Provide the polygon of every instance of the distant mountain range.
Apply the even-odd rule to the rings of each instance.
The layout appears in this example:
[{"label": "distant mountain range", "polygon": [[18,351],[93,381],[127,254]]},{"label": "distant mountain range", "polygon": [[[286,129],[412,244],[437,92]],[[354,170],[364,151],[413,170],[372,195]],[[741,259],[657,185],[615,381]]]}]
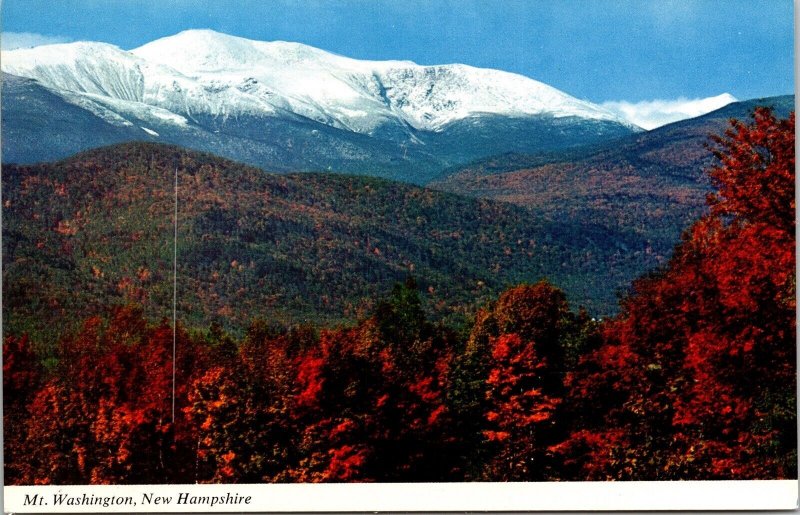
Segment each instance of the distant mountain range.
[{"label": "distant mountain range", "polygon": [[600,224],[612,231],[631,231],[639,236],[650,254],[662,262],[678,241],[680,233],[704,212],[706,195],[714,188],[704,171],[715,162],[709,146],[714,147],[710,136],[723,134],[732,118],[747,121],[756,106],[771,106],[781,118],[794,110],[795,96],[788,95],[733,103],[703,116],[670,124],[650,131],[624,137],[609,143],[585,146],[567,151],[533,154],[514,153],[494,156],[445,172],[440,179],[429,183],[429,187],[466,196],[498,200],[526,207],[544,219]]},{"label": "distant mountain range", "polygon": [[2,52],[3,162],[28,163],[65,157],[78,151],[115,142],[138,140],[167,142],[210,152],[275,171],[330,171],[369,174],[420,184],[436,178],[444,168],[498,153],[554,151],[623,136],[640,130],[602,107],[572,97],[540,82],[516,74],[455,64],[424,67],[407,61],[361,62],[297,43],[254,41],[206,30],[189,30],[128,51],[103,43],[85,42],[51,45]]}]

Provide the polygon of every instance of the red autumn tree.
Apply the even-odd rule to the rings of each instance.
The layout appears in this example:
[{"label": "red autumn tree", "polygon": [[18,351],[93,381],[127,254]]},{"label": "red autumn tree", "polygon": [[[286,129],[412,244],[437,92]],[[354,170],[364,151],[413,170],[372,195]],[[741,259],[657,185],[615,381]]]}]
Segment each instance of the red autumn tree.
[{"label": "red autumn tree", "polygon": [[97,453],[96,464],[92,472],[92,483],[146,483],[156,477],[165,482],[170,479],[174,453],[173,436],[174,430],[171,411],[172,389],[172,329],[165,324],[148,331],[141,316],[121,310],[112,319],[109,331],[105,336],[108,346],[101,355],[96,370],[96,381],[85,386],[102,388],[94,410],[92,429],[93,443]]},{"label": "red autumn tree", "polygon": [[250,449],[258,435],[249,434],[259,429],[250,426],[254,413],[251,397],[246,390],[240,374],[224,366],[215,366],[201,374],[192,382],[188,395],[188,405],[184,410],[195,428],[196,448],[196,482],[220,482],[235,483],[249,477],[252,467],[249,461],[253,454]]},{"label": "red autumn tree", "polygon": [[749,124],[734,120],[724,136],[712,138],[717,145],[713,152],[720,163],[709,171],[719,191],[709,198],[713,215],[735,217],[735,224],[760,224],[787,233],[793,233],[795,225],[795,179],[794,168],[795,158],[794,111],[787,119],[777,120],[769,108],[759,107],[753,112],[753,122]]},{"label": "red autumn tree", "polygon": [[298,367],[299,393],[296,398],[296,425],[303,428],[300,447],[302,459],[292,474],[292,480],[309,481],[420,481],[446,478],[452,469],[451,442],[447,437],[448,415],[445,403],[445,391],[452,352],[451,335],[425,321],[413,282],[396,287],[391,297],[380,305],[375,316],[350,329],[324,332],[317,347],[300,356]]},{"label": "red autumn tree", "polygon": [[370,359],[374,353],[375,339],[356,329],[323,332],[318,346],[299,355],[297,359],[297,382],[299,388],[292,411],[294,427],[301,428],[298,448],[300,459],[296,466],[287,471],[287,480],[303,482],[375,481],[367,463],[374,453],[366,426],[373,422],[375,413],[371,409],[380,395],[377,390],[380,386],[379,373]]},{"label": "red autumn tree", "polygon": [[488,440],[497,445],[498,451],[486,466],[486,479],[498,481],[520,481],[540,478],[542,451],[546,448],[540,441],[539,428],[552,423],[559,400],[546,394],[543,390],[542,371],[547,369],[547,362],[537,355],[534,342],[523,341],[516,333],[502,335],[493,341],[490,370],[486,383],[486,392],[489,408],[485,416],[487,424],[484,434]]},{"label": "red autumn tree", "polygon": [[102,321],[98,316],[86,320],[78,333],[61,341],[58,348],[59,361],[56,371],[35,395],[31,403],[29,424],[24,447],[28,453],[26,473],[21,479],[22,484],[90,484],[94,461],[93,442],[91,431],[100,391],[95,374],[100,348],[99,343]]},{"label": "red autumn tree", "polygon": [[291,347],[297,344],[296,334],[280,334],[257,320],[249,329],[244,341],[239,346],[217,326],[212,326],[208,339],[212,348],[210,360],[213,365],[199,371],[188,384],[187,405],[183,410],[188,420],[196,468],[191,481],[204,483],[271,482],[285,480],[285,471],[293,465],[297,436],[290,417],[291,398],[296,394],[295,372]]},{"label": "red autumn tree", "polygon": [[[519,285],[504,292],[493,306],[479,314],[468,343],[466,355],[460,361],[462,371],[481,378],[479,383],[456,384],[454,390],[460,401],[459,416],[469,418],[477,418],[481,441],[474,442],[474,459],[485,463],[477,478],[488,480],[542,480],[552,477],[547,449],[561,429],[557,424],[557,411],[562,396],[563,368],[566,346],[577,320],[569,311],[564,294],[546,281],[531,285]],[[476,388],[483,398],[474,399]],[[467,469],[468,478],[475,473]],[[469,434],[461,436],[470,441]]]},{"label": "red autumn tree", "polygon": [[695,380],[688,387],[688,395],[678,403],[673,422],[682,437],[690,441],[702,435],[703,444],[683,453],[679,458],[699,464],[708,475],[717,478],[796,478],[796,393],[795,158],[794,113],[780,121],[767,108],[758,108],[750,124],[734,122],[723,138],[716,138],[719,163],[710,173],[720,191],[711,199],[712,215],[708,222],[699,224],[693,232],[693,240],[703,245],[699,251],[702,271],[709,279],[712,292],[698,299],[696,311],[701,318],[687,340],[684,368]]},{"label": "red autumn tree", "polygon": [[[66,484],[174,482],[185,475],[186,450],[180,444],[184,439],[177,434],[172,419],[172,330],[168,325],[148,326],[137,307],[112,308],[107,324],[98,317],[90,318],[76,334],[64,338],[59,346],[59,361],[52,376],[32,399],[25,448],[29,450],[27,474],[21,482]],[[181,351],[176,367],[176,423],[180,427],[181,408],[184,403],[186,379],[201,355],[184,332],[179,330],[177,344]]]},{"label": "red autumn tree", "polygon": [[769,110],[758,108],[750,125],[734,121],[724,137],[716,138],[719,165],[709,171],[720,192],[710,197],[711,213],[693,226],[663,272],[637,282],[635,294],[624,303],[622,314],[604,329],[605,345],[585,358],[581,370],[568,378],[573,404],[586,410],[577,431],[553,450],[561,455],[577,479],[675,479],[679,478],[718,479],[786,478],[796,475],[795,360],[795,292],[794,115],[778,121]]}]

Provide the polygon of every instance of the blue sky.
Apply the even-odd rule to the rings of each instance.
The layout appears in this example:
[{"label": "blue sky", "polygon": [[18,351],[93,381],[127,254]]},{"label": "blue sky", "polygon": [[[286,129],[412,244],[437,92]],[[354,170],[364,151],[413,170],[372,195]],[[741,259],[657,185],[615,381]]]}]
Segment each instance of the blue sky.
[{"label": "blue sky", "polygon": [[126,49],[190,28],[208,28],[253,39],[297,41],[359,59],[409,59],[424,65],[457,62],[512,71],[545,82],[572,95],[595,102],[660,100],[703,98],[727,92],[740,99],[793,93],[793,2],[789,0],[499,0],[397,0],[391,1],[369,0],[126,0],[3,0],[2,9],[3,41],[55,41],[92,40],[109,42]]}]

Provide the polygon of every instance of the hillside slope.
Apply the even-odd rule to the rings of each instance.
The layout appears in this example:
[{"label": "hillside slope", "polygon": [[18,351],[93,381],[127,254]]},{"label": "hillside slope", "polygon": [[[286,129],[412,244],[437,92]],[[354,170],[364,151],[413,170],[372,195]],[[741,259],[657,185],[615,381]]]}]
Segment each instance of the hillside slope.
[{"label": "hillside slope", "polygon": [[46,332],[115,302],[142,302],[150,318],[171,317],[174,187],[174,173],[178,173],[178,315],[183,324],[205,327],[214,321],[240,329],[256,316],[281,323],[327,323],[355,319],[408,274],[418,278],[428,312],[437,319],[459,319],[509,285],[547,277],[565,290],[575,305],[585,305],[593,315],[606,315],[616,311],[616,292],[656,263],[639,237],[626,231],[610,231],[599,224],[547,221],[520,207],[484,200],[476,200],[373,178],[318,174],[275,175],[210,155],[158,144],[129,143],[87,152],[61,162],[30,166],[7,166],[3,174],[4,321],[13,329]]},{"label": "hillside slope", "polygon": [[731,118],[746,120],[757,105],[773,106],[778,115],[784,117],[794,108],[794,96],[782,96],[734,103],[701,117],[678,122],[646,132],[625,137],[611,143],[574,149],[569,152],[530,155],[518,154],[501,155],[481,160],[460,169],[451,170],[448,176],[428,184],[432,188],[478,198],[499,200],[530,208],[535,213],[548,219],[604,224],[612,230],[631,230],[647,241],[649,250],[663,259],[677,242],[681,231],[705,211],[705,195],[712,190],[704,171],[715,160],[708,148],[711,134],[720,135],[727,129]]}]

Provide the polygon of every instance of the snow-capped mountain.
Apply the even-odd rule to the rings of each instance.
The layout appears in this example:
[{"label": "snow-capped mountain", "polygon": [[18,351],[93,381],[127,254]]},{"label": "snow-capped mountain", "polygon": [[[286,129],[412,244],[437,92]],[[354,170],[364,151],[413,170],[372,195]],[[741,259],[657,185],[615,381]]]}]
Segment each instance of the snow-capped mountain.
[{"label": "snow-capped mountain", "polygon": [[[359,61],[297,43],[255,41],[206,30],[188,30],[129,51],[104,43],[78,42],[2,52],[2,72],[32,80],[47,91],[95,116],[111,127],[130,130],[133,138],[154,138],[208,150],[275,169],[325,169],[352,171],[374,168],[373,173],[419,182],[425,177],[405,177],[404,168],[430,168],[423,175],[435,174],[435,170],[464,160],[503,151],[548,150],[603,139],[637,130],[609,110],[577,99],[547,85],[517,74],[456,64],[424,67],[407,61]],[[4,94],[4,125],[17,123]]]}]

